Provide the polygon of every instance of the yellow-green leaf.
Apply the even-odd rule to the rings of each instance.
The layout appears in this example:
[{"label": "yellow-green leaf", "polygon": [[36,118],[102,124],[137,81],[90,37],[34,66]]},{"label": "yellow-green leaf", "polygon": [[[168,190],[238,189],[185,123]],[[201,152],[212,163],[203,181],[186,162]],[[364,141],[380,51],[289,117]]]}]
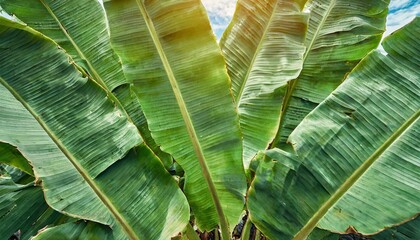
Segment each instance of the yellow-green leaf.
[{"label": "yellow-green leaf", "polygon": [[119,0],[104,2],[111,31],[111,43],[122,60],[126,77],[132,82],[147,120],[153,137],[163,150],[171,154],[185,171],[185,192],[199,227],[205,230],[214,229],[220,221],[224,236],[228,234],[228,224],[232,226],[238,222],[243,209],[246,184],[241,158],[242,154],[242,147],[238,121],[229,87],[229,81],[222,56],[210,27],[209,21],[203,6],[199,0],[180,0],[168,1]]},{"label": "yellow-green leaf", "polygon": [[305,1],[291,0],[239,0],[233,19],[222,37],[220,45],[225,58],[229,75],[232,80],[232,90],[236,106],[239,112],[241,129],[243,134],[244,149],[243,160],[245,168],[248,168],[250,162],[259,150],[265,150],[276,135],[280,119],[281,105],[287,89],[288,82],[298,77],[303,65],[303,57],[305,50],[304,44],[307,27],[308,14],[301,12]]},{"label": "yellow-green leaf", "polygon": [[255,179],[249,192],[248,204],[251,219],[261,231],[271,239],[306,239],[315,227],[341,233],[345,232],[348,226],[352,226],[364,235],[372,234],[411,218],[420,212],[420,106],[420,80],[418,71],[420,60],[420,18],[416,18],[413,22],[384,40],[385,54],[377,50],[372,52],[357,65],[346,81],[312,112],[307,116],[291,135],[290,139],[296,151],[296,155],[277,149],[267,151],[265,159],[260,162]]}]

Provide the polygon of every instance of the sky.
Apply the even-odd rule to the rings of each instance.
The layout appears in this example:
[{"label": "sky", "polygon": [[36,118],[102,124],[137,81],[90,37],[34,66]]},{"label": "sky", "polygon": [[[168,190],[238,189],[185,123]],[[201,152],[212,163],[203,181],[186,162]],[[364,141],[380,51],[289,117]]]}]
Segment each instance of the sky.
[{"label": "sky", "polygon": [[[387,18],[387,29],[385,33],[384,32],[384,37],[408,23],[416,16],[420,16],[420,0],[391,0],[389,7],[389,14]],[[217,37],[220,38],[224,30],[230,21],[234,12],[235,8],[236,0],[202,0],[202,1],[208,12],[212,25],[214,31]]]},{"label": "sky", "polygon": [[[420,0],[391,0],[389,7],[389,13],[387,19],[387,28],[384,37],[388,36],[390,34],[394,31],[398,29],[411,21],[416,15],[420,17]],[[202,0],[202,1],[208,12],[211,23],[214,31],[219,40],[223,32],[229,23],[235,10],[236,0]],[[1,13],[1,7],[0,9],[0,15]]]}]

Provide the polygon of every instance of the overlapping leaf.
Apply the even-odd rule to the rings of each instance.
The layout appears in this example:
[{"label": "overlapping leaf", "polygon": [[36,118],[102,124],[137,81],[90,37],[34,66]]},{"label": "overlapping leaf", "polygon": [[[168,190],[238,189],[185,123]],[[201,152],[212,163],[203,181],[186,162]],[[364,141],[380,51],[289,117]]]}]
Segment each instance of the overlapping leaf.
[{"label": "overlapping leaf", "polygon": [[19,152],[16,148],[9,144],[0,142],[0,163],[2,163],[10,165],[16,167],[20,169],[26,173],[32,176],[34,175],[33,172],[32,167],[28,162]]},{"label": "overlapping leaf", "polygon": [[112,225],[114,230],[120,233],[116,239],[130,238],[135,239],[166,239],[183,229],[189,218],[189,209],[185,198],[173,180],[150,150],[142,145],[126,154],[132,148],[142,142],[135,126],[127,121],[125,113],[118,104],[109,99],[106,92],[94,82],[82,75],[69,57],[50,39],[28,27],[0,17],[0,107],[0,141],[16,146],[34,167],[35,176],[41,180],[47,202],[52,208],[76,217]]},{"label": "overlapping leaf", "polygon": [[288,89],[282,104],[282,111],[280,117],[280,126],[276,137],[272,145],[284,148],[290,134],[306,115],[322,101],[337,87],[342,83],[346,76],[364,56],[377,46],[385,29],[385,22],[389,0],[357,0],[353,1],[343,0],[311,0],[306,3],[304,11],[310,13],[309,25],[305,44],[307,49],[304,55],[304,65],[299,77],[289,83]]},{"label": "overlapping leaf", "polygon": [[110,228],[96,223],[90,222],[78,221],[80,222],[75,222],[63,224],[55,227],[49,228],[43,230],[32,239],[35,240],[48,240],[52,239],[73,240],[85,239],[94,240],[112,240],[114,239]]},{"label": "overlapping leaf", "polygon": [[282,101],[286,92],[288,82],[298,77],[302,67],[305,48],[304,44],[307,26],[308,14],[301,12],[305,1],[289,0],[265,0],[261,1],[241,0],[237,4],[237,8],[233,19],[224,34],[220,43],[226,62],[229,75],[232,81],[232,92],[239,112],[241,129],[243,134],[244,150],[243,159],[245,168],[248,168],[249,163],[258,151],[266,149],[275,136],[277,132]]},{"label": "overlapping leaf", "polygon": [[113,91],[121,102],[131,119],[138,128],[145,142],[161,159],[165,166],[169,166],[172,162],[172,157],[161,151],[152,138],[146,122],[142,113],[140,105],[136,103],[137,99],[133,95],[130,90],[129,82],[125,77],[122,70],[122,66],[118,57],[111,48],[105,14],[103,9],[98,1],[86,0],[64,0],[60,1],[44,0],[0,0],[0,4],[7,12],[16,16],[31,27],[49,37],[56,42],[71,55],[72,59],[88,73],[97,82],[110,91],[109,94]]},{"label": "overlapping leaf", "polygon": [[297,156],[278,149],[267,152],[266,159],[260,163],[249,196],[249,208],[251,219],[264,234],[273,239],[305,239],[315,227],[343,233],[350,224],[363,234],[375,233],[386,227],[400,223],[420,212],[420,137],[420,80],[418,72],[420,65],[420,17],[404,28],[386,39],[383,44],[386,56],[379,51],[372,52],[353,70],[348,79],[302,122],[291,135],[290,139],[296,151]]},{"label": "overlapping leaf", "polygon": [[416,218],[412,219],[405,223],[385,229],[385,230],[373,235],[364,236],[359,233],[351,231],[348,233],[343,234],[333,233],[325,230],[315,229],[309,237],[308,240],[338,240],[356,239],[379,240],[412,240],[420,238],[420,228],[417,226],[420,226],[420,217],[417,216]]},{"label": "overlapping leaf", "polygon": [[36,234],[38,230],[62,220],[63,215],[53,210],[45,203],[41,187],[37,186],[34,186],[34,182],[23,185],[14,183],[11,178],[5,177],[0,177],[0,223],[0,235],[7,239],[16,233],[19,233],[20,239],[25,240]]},{"label": "overlapping leaf", "polygon": [[173,163],[173,160],[171,155],[165,152],[161,151],[160,147],[156,143],[151,135],[147,122],[138,99],[131,85],[126,84],[115,89],[113,92],[118,99],[122,105],[124,109],[128,114],[133,122],[137,127],[144,141],[153,151],[160,159],[167,169],[169,169]]},{"label": "overlapping leaf", "polygon": [[229,89],[229,80],[225,68],[223,59],[212,32],[204,8],[198,0],[148,1],[122,0],[124,1],[104,1],[111,31],[111,40],[115,50],[122,60],[126,76],[134,85],[134,91],[138,96],[153,137],[163,150],[173,155],[175,159],[185,171],[186,180],[184,189],[200,228],[208,230],[214,228],[219,221],[226,236],[227,229],[226,218],[230,225],[236,224],[243,208],[246,185],[241,159],[242,149],[237,117]]},{"label": "overlapping leaf", "polygon": [[108,30],[106,24],[106,19],[99,1],[83,0],[74,1],[72,0],[63,0],[59,1],[49,0],[0,0],[0,6],[11,15],[14,15],[34,29],[53,39],[56,42],[81,66],[99,83],[111,90],[127,82],[122,71],[121,65],[118,58],[111,48],[109,40]]}]

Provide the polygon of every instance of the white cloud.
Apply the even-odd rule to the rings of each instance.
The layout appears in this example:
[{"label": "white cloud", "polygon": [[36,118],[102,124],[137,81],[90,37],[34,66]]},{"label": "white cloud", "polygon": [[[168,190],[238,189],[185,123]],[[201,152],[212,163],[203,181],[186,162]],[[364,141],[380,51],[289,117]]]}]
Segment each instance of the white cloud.
[{"label": "white cloud", "polygon": [[398,9],[403,7],[410,3],[411,0],[392,0],[390,3],[389,8],[392,12],[393,9]]},{"label": "white cloud", "polygon": [[[416,15],[420,15],[420,4],[416,4],[416,0],[391,0],[389,7],[390,13],[387,18],[387,29],[383,36],[388,36],[394,31],[400,28],[411,21]],[[207,10],[214,30],[220,34],[226,27],[232,17],[235,10],[236,0],[202,0],[203,4]],[[412,4],[414,6],[407,7]]]},{"label": "white cloud", "polygon": [[236,4],[236,0],[202,0],[202,2],[205,7],[211,16],[212,15],[216,15],[225,18],[231,18],[234,12]]},{"label": "white cloud", "polygon": [[400,28],[410,22],[418,15],[420,15],[420,4],[413,4],[413,6],[407,7],[412,1],[408,0],[392,0],[390,6],[390,13],[387,18],[387,28],[385,34],[384,32],[384,37],[389,35],[396,30]]},{"label": "white cloud", "polygon": [[208,13],[211,23],[213,30],[218,38],[220,38],[225,28],[226,28],[230,21],[234,13],[236,5],[237,0],[202,0],[202,2]]}]

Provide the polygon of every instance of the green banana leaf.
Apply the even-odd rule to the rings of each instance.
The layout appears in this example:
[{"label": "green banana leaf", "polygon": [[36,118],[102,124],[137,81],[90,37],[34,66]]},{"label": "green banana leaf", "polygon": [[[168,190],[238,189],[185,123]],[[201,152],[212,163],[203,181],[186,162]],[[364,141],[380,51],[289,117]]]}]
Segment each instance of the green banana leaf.
[{"label": "green banana leaf", "polygon": [[[161,163],[150,150],[141,143],[141,139],[135,126],[128,121],[124,112],[117,103],[109,99],[106,92],[92,80],[82,75],[70,57],[50,39],[28,27],[0,17],[0,107],[0,141],[13,145],[25,156],[33,167],[36,177],[41,180],[47,203],[54,209],[74,217],[90,220],[109,225],[119,234],[117,239],[166,239],[183,230],[189,219],[189,209],[185,197]],[[130,151],[136,145],[140,146]]]},{"label": "green banana leaf", "polygon": [[418,215],[415,219],[411,220],[406,223],[396,226],[381,232],[380,233],[373,236],[367,236],[375,240],[409,240],[420,239],[420,218]]},{"label": "green banana leaf", "polygon": [[142,138],[145,142],[151,149],[157,155],[164,165],[166,169],[170,169],[173,163],[172,156],[160,150],[160,147],[156,143],[152,137],[145,117],[140,104],[136,95],[131,85],[122,85],[114,90],[113,92],[120,102],[125,110],[128,114],[133,122],[137,127],[141,134]]},{"label": "green banana leaf", "polygon": [[308,14],[301,12],[305,1],[299,0],[263,0],[259,1],[249,0],[239,0],[233,19],[221,38],[220,45],[225,58],[229,75],[232,81],[232,92],[239,112],[241,129],[243,134],[244,151],[243,156],[244,167],[248,168],[251,160],[259,150],[265,150],[273,140],[277,132],[280,118],[281,105],[286,91],[288,82],[298,77],[302,68],[305,49],[304,42],[307,28]]},{"label": "green banana leaf", "polygon": [[54,227],[45,229],[38,233],[32,240],[49,240],[53,239],[68,240],[77,240],[81,239],[92,240],[113,240],[112,230],[108,227],[103,225],[91,222],[78,221],[78,222],[67,223]]},{"label": "green banana leaf", "polygon": [[[0,163],[0,222],[4,223],[0,225],[0,235],[6,239],[15,239],[26,240],[33,236],[40,230],[48,226],[52,226],[66,222],[75,221],[75,219],[59,213],[50,208],[45,201],[41,187],[34,182],[34,177],[22,171],[15,167]],[[7,144],[2,144],[12,150],[12,154],[5,152],[5,155],[0,155],[0,157],[8,156],[17,157],[24,161],[28,164],[26,159],[24,159],[17,149]]]},{"label": "green banana leaf", "polygon": [[115,54],[111,48],[105,16],[102,7],[98,1],[86,0],[62,0],[58,1],[50,0],[0,0],[0,6],[8,13],[15,16],[29,26],[54,40],[58,44],[68,53],[77,64],[81,66],[100,84],[111,91],[117,87],[128,82],[124,76],[119,58]]},{"label": "green banana leaf", "polygon": [[125,0],[121,1],[105,1],[104,4],[107,14],[111,32],[111,42],[117,54],[121,57],[127,79],[132,82],[149,125],[153,137],[162,150],[171,154],[185,171],[185,185],[184,190],[200,229],[211,230],[220,222],[224,238],[228,239],[228,225],[234,226],[239,220],[244,207],[244,197],[246,189],[246,181],[241,159],[242,147],[237,115],[229,89],[229,80],[222,57],[205,11],[199,0],[147,1]]},{"label": "green banana leaf", "polygon": [[[4,177],[9,177],[14,183],[22,185],[26,185],[36,180],[34,176],[28,174],[18,168],[8,164],[0,163],[0,175]],[[37,184],[36,182],[35,185]]]},{"label": "green banana leaf", "polygon": [[252,222],[267,236],[272,239],[305,239],[315,227],[335,232],[343,232],[351,225],[364,235],[373,233],[402,222],[420,212],[420,133],[420,80],[418,71],[420,60],[420,18],[416,18],[413,22],[384,40],[383,44],[386,54],[376,51],[371,52],[353,71],[345,82],[320,105],[304,119],[291,135],[290,139],[296,152],[294,154],[278,149],[267,151],[259,163],[254,181],[249,192],[248,205]]},{"label": "green banana leaf", "polygon": [[121,63],[119,58],[111,48],[108,29],[104,10],[98,1],[86,0],[63,0],[59,1],[47,0],[0,0],[0,4],[8,13],[16,16],[34,29],[51,38],[70,54],[79,66],[82,66],[94,80],[108,90],[110,95],[115,94],[139,130],[142,137],[145,142],[155,153],[162,161],[167,168],[172,164],[172,158],[169,154],[162,152],[152,138],[143,114],[135,96],[131,94],[130,87],[123,73]]},{"label": "green banana leaf", "polygon": [[6,143],[0,142],[0,163],[2,163],[10,165],[20,169],[26,173],[32,176],[34,176],[33,172],[32,167],[28,162],[20,153],[16,148],[11,145]]},{"label": "green banana leaf", "polygon": [[315,229],[311,234],[308,239],[311,240],[411,240],[420,239],[420,217],[417,216],[416,218],[412,219],[405,223],[385,229],[385,230],[373,235],[363,235],[359,233],[351,231],[347,233],[343,234],[334,233],[324,230],[319,229]]},{"label": "green banana leaf", "polygon": [[311,0],[306,3],[304,11],[310,13],[310,17],[305,45],[306,49],[303,68],[298,78],[288,83],[288,88],[282,104],[282,111],[280,115],[280,126],[277,134],[271,146],[287,149],[292,147],[286,144],[290,134],[306,115],[311,111],[337,87],[342,83],[348,74],[362,58],[378,45],[384,32],[389,0]]},{"label": "green banana leaf", "polygon": [[13,180],[12,181],[18,184],[25,185],[36,180],[34,176],[28,174],[18,168],[8,164],[0,163],[0,175],[7,177],[9,177]]},{"label": "green banana leaf", "polygon": [[0,176],[0,223],[0,236],[5,239],[7,239],[19,231],[20,239],[25,240],[36,234],[37,231],[49,225],[53,225],[60,221],[64,221],[63,215],[51,209],[46,203],[43,197],[43,193],[41,187],[35,186],[33,182],[23,185],[17,184],[9,177]]}]

